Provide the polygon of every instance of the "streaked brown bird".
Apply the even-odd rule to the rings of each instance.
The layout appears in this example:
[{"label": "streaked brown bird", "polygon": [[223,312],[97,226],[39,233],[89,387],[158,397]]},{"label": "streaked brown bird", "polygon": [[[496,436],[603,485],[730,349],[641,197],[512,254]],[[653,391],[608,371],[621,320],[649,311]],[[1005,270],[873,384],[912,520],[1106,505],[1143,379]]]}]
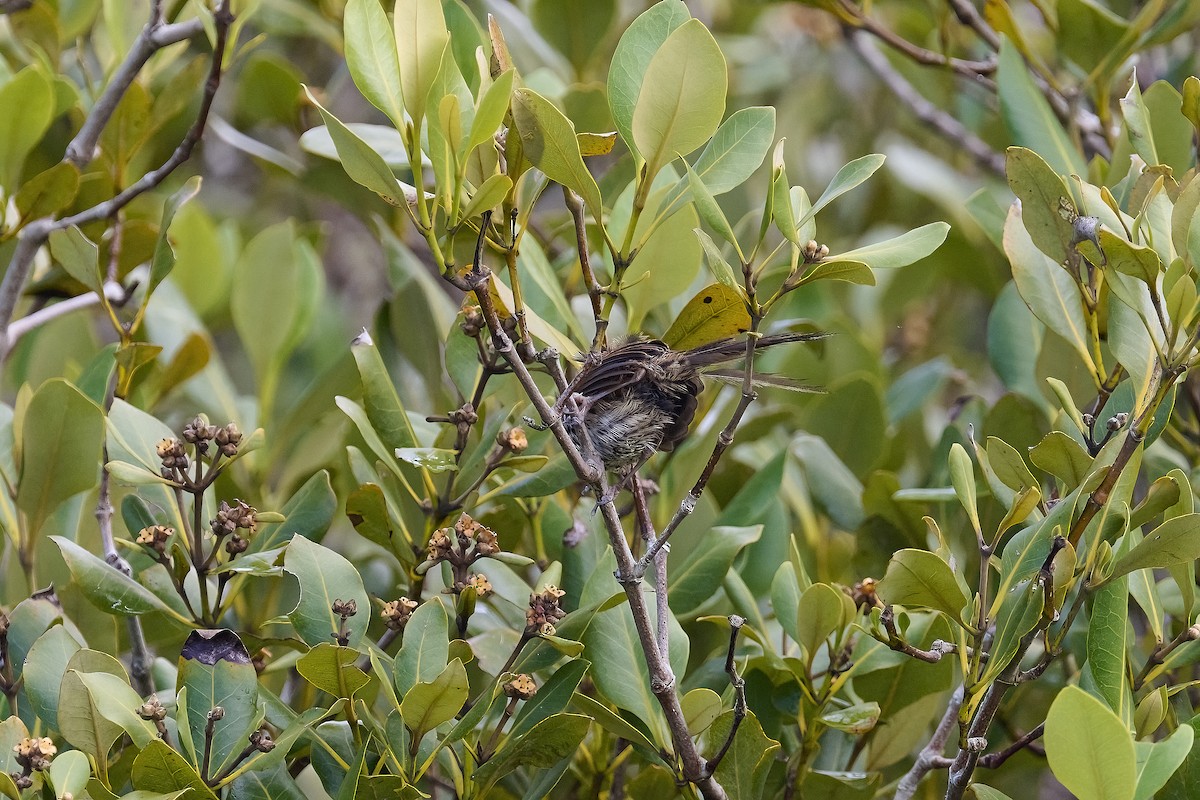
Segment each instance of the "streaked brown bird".
[{"label": "streaked brown bird", "polygon": [[[741,338],[722,339],[690,350],[675,351],[659,340],[635,335],[598,355],[587,356],[564,404],[564,424],[571,439],[586,456],[590,444],[606,469],[617,475],[617,488],[657,451],[672,451],[686,436],[697,409],[698,397],[703,388],[703,374],[728,381],[741,381],[741,371],[719,369],[745,356],[747,343]],[[761,336],[755,350],[791,342],[811,341],[826,336],[822,333],[787,333]],[[756,383],[803,391],[816,391],[785,378],[767,375],[755,377]]]}]

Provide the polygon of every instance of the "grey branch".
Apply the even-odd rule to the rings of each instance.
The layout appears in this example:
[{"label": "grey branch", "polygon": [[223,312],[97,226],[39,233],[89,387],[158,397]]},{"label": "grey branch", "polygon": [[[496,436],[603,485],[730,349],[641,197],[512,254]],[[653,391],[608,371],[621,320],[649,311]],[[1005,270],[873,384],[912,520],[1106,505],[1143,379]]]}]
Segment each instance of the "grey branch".
[{"label": "grey branch", "polygon": [[968,154],[982,167],[1003,178],[1005,174],[1005,159],[985,142],[969,130],[960,122],[925,98],[894,68],[865,33],[855,32],[849,37],[851,45],[867,65],[892,93],[900,99],[918,119],[930,126],[932,130]]},{"label": "grey branch", "polygon": [[[204,129],[213,98],[219,85],[227,36],[233,17],[229,9],[229,0],[223,0],[214,14],[216,37],[211,68],[206,82],[200,110],[195,121],[182,142],[163,164],[114,197],[68,218],[57,220],[45,216],[26,225],[18,235],[18,242],[0,287],[0,363],[7,357],[11,339],[9,330],[13,315],[29,276],[36,254],[54,230],[109,218],[138,196],[160,184],[172,171],[189,158]],[[124,94],[152,54],[163,47],[182,41],[203,31],[203,27],[199,20],[173,24],[162,24],[159,5],[154,4],[151,20],[140,34],[131,51],[115,74],[113,80],[89,113],[79,133],[68,147],[63,160],[83,167],[92,160],[98,138]]]}]

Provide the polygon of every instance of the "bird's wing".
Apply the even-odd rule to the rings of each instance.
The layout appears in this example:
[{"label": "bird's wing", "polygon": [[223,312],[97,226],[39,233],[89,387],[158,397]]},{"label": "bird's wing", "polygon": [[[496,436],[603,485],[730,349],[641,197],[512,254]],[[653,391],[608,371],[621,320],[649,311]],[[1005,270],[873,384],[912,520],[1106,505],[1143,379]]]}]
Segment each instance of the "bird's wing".
[{"label": "bird's wing", "polygon": [[631,339],[604,353],[594,365],[585,365],[574,387],[574,391],[594,402],[599,399],[637,383],[646,377],[646,364],[669,350],[661,341],[645,339]]}]

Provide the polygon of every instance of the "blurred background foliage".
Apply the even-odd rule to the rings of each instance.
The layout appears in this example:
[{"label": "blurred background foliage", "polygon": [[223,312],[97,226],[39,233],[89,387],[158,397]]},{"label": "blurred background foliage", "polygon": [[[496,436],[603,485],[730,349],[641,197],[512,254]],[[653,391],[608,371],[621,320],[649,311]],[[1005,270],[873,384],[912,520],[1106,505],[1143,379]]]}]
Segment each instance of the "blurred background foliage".
[{"label": "blurred background foliage", "polygon": [[[1135,79],[1162,144],[1159,156],[1180,177],[1196,163],[1182,80],[1198,71],[1200,5],[1188,1],[990,0],[966,14],[963,2],[816,0],[810,3],[696,0],[687,6],[713,32],[729,64],[728,109],[772,105],[791,180],[816,197],[843,164],[865,153],[885,153],[887,164],[869,181],[822,212],[819,241],[839,253],[941,219],[953,226],[945,243],[929,257],[898,270],[877,272],[875,287],[825,281],[789,295],[774,314],[834,333],[817,348],[772,352],[759,359],[764,368],[827,388],[816,398],[764,389],[700,505],[676,537],[672,565],[681,563],[715,524],[764,525],[761,535],[739,555],[736,570],[754,597],[766,598],[793,536],[810,578],[845,585],[882,575],[894,550],[931,546],[923,514],[936,516],[954,549],[971,552],[975,538],[949,487],[950,446],[995,434],[1023,452],[1055,426],[1058,403],[1042,378],[1052,374],[1083,398],[1095,387],[1064,341],[1038,325],[1015,291],[1000,240],[1011,193],[997,167],[1010,144],[1035,148],[1060,174],[1073,170],[1099,184],[1114,185],[1137,156],[1119,128],[1120,102]],[[362,397],[360,372],[347,344],[363,327],[370,330],[414,424],[434,438],[425,414],[445,414],[462,402],[442,343],[455,336],[461,295],[440,279],[407,215],[350,181],[321,137],[301,138],[322,121],[301,85],[344,122],[386,122],[355,88],[343,55],[341,0],[246,0],[234,4],[239,32],[201,149],[161,190],[134,201],[123,215],[118,249],[101,223],[86,229],[123,278],[153,254],[163,200],[190,175],[203,175],[201,194],[180,209],[170,230],[178,263],[147,309],[144,337],[165,349],[132,385],[128,400],[177,431],[198,412],[267,434],[265,446],[222,474],[216,492],[274,511],[309,491],[333,524],[323,541],[355,563],[370,594],[389,599],[411,579],[394,556],[352,530],[344,500],[360,485],[347,460],[347,447],[369,448],[335,397]],[[90,96],[143,24],[150,0],[37,0],[21,11],[9,0],[0,19],[0,85],[31,64],[51,65],[54,109],[23,160],[0,163],[1,175],[28,179],[57,164],[81,117],[78,98]],[[580,132],[613,130],[604,81],[617,39],[643,3],[446,0],[443,11],[483,27],[495,15],[526,85],[555,100]],[[192,43],[157,54],[125,104],[106,157],[82,179],[75,205],[83,208],[161,161],[174,149],[194,115],[208,47]],[[562,561],[566,608],[576,608],[605,545],[596,532],[568,555],[561,535],[573,525],[599,526],[568,503],[532,500],[545,486],[512,486],[492,495],[478,516],[502,535],[504,548],[547,563]],[[63,376],[100,401],[112,333],[93,313],[64,316],[23,336],[3,368],[6,401],[21,404],[20,390]],[[690,224],[674,249],[656,254],[636,312],[641,330],[661,335],[694,292],[710,282]],[[654,512],[665,519],[696,476],[737,394],[708,390],[691,440],[654,464],[662,487]],[[38,540],[37,587],[54,581],[68,614],[96,649],[122,653],[125,628],[84,601],[47,536]],[[551,191],[531,216],[548,268],[569,289],[574,313],[588,320],[569,215]],[[729,609],[719,591],[677,611],[691,639],[692,666],[684,690],[718,679],[725,632],[696,618]],[[944,666],[922,673],[920,713],[898,727],[872,766],[884,768],[909,756],[941,709],[928,696],[951,686]],[[239,629],[268,641],[263,624],[296,604],[283,583],[237,609]],[[28,309],[84,291],[77,278],[46,258],[28,288]],[[84,492],[57,509],[49,526],[99,553],[90,517],[94,499]],[[756,224],[771,166],[721,199],[739,232]],[[514,384],[494,382],[480,441],[529,412]],[[588,162],[609,199],[632,177],[632,161],[618,149]],[[752,707],[772,737],[781,734],[767,671],[749,671]],[[1,603],[11,608],[31,589],[12,545],[0,560]],[[1197,444],[1185,434],[1146,458],[1196,474]],[[1045,764],[1023,753],[1000,786],[1026,786]],[[176,653],[183,631],[149,626],[152,649]],[[1069,123],[1054,134],[1041,104],[1045,84]],[[529,304],[545,318],[568,323],[550,299],[530,290]],[[0,139],[22,115],[0,101]],[[1180,426],[1200,416],[1189,382]],[[6,264],[16,245],[10,213],[0,261]],[[981,28],[1006,35],[997,52],[979,32]],[[993,526],[1006,510],[991,502],[982,511]],[[845,786],[831,782],[823,796],[850,797]],[[87,54],[71,59],[83,36],[91,37]],[[540,452],[547,437],[531,432],[532,452]],[[946,136],[934,130],[948,118],[958,125]],[[924,97],[932,111],[896,89]],[[372,141],[384,153],[399,141]],[[625,332],[620,307],[612,330]]]}]

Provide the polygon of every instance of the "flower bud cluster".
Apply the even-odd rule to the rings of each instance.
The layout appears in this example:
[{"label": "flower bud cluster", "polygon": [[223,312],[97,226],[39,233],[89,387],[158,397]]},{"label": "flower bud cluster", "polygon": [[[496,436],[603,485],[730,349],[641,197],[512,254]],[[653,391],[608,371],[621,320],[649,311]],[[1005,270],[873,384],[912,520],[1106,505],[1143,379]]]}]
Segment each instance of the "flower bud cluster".
[{"label": "flower bud cluster", "polygon": [[537,685],[531,676],[527,674],[521,673],[516,675],[509,681],[503,684],[502,688],[506,697],[513,699],[528,700],[535,696],[537,691]]},{"label": "flower bud cluster", "polygon": [[402,596],[397,600],[385,602],[380,615],[388,629],[398,631],[404,628],[412,614],[419,604],[415,601]]},{"label": "flower bud cluster", "polygon": [[560,600],[566,593],[552,584],[548,584],[541,592],[531,594],[529,604],[526,613],[526,635],[532,635],[551,636],[555,634],[555,625],[567,614],[560,606]]},{"label": "flower bud cluster", "polygon": [[491,556],[500,552],[495,532],[463,513],[452,528],[443,528],[434,532],[429,541],[426,560],[418,569],[422,574],[436,564],[444,561],[449,562],[454,568],[463,569],[479,559]]},{"label": "flower bud cluster", "polygon": [[144,528],[140,531],[136,540],[138,544],[147,548],[161,556],[165,553],[167,542],[176,531],[173,527],[161,525],[152,525]]},{"label": "flower bud cluster", "polygon": [[[257,529],[257,509],[237,499],[234,506],[230,506],[226,501],[221,501],[215,518],[210,521],[211,530],[218,539],[232,535],[230,541],[226,543],[226,550],[232,556],[246,551],[249,545],[249,540]],[[238,533],[238,531],[245,531],[244,535]]]}]

